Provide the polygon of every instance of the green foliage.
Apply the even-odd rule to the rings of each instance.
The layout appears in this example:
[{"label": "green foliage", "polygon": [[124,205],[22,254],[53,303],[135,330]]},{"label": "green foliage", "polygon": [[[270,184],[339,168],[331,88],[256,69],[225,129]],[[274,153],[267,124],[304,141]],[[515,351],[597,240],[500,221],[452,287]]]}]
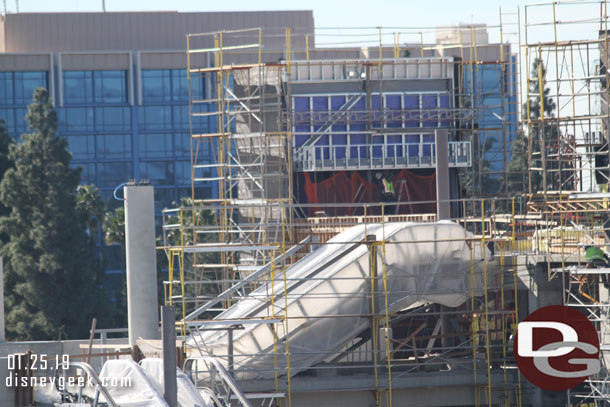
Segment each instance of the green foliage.
[{"label": "green foliage", "polygon": [[76,202],[76,214],[82,224],[86,225],[89,235],[97,245],[97,232],[100,228],[100,224],[104,218],[106,206],[102,199],[98,188],[93,185],[79,185],[77,189]]},{"label": "green foliage", "polygon": [[33,132],[22,135],[22,143],[10,145],[9,158],[15,165],[7,170],[0,184],[0,199],[11,212],[0,219],[0,231],[11,237],[2,250],[6,258],[6,326],[8,338],[21,340],[72,339],[87,337],[92,318],[97,317],[101,328],[108,319],[109,310],[101,284],[103,269],[91,237],[94,221],[99,215],[99,198],[91,187],[76,194],[81,171],[70,167],[71,156],[65,140],[55,134],[57,127],[57,116],[46,89],[35,90],[33,103],[29,106],[26,118]]},{"label": "green foliage", "polygon": [[[530,97],[529,106],[529,120],[528,133],[523,138],[519,136],[511,143],[511,158],[507,168],[509,172],[507,189],[510,195],[518,195],[529,192],[530,176],[531,178],[531,192],[538,192],[544,189],[542,172],[537,170],[530,170],[534,168],[543,168],[542,151],[547,156],[552,152],[556,152],[559,139],[559,129],[554,125],[546,123],[543,125],[540,120],[543,112],[545,117],[553,117],[556,106],[550,95],[550,90],[546,85],[546,70],[542,60],[537,58],[533,61],[530,77],[535,79],[530,81],[529,90]],[[557,172],[547,172],[546,189],[558,188],[561,181]],[[558,169],[557,159],[546,158],[546,170]],[[527,115],[528,107],[526,102],[523,107],[523,112]],[[536,80],[541,73],[542,81]],[[525,177],[518,173],[526,171]],[[532,158],[530,163],[529,154],[530,148]],[[541,99],[539,89],[543,89]]]},{"label": "green foliage", "polygon": [[[125,245],[125,219],[123,207],[117,207],[114,211],[106,212],[103,218],[102,229],[105,246],[105,257],[108,261],[113,260],[118,261],[122,270],[126,270]],[[115,326],[123,327],[127,325],[127,301],[126,280],[123,274],[121,281],[113,287],[113,295],[115,299],[116,310],[114,314]],[[120,245],[120,259],[110,259],[112,255],[108,247],[110,245]]]},{"label": "green foliage", "polygon": [[[182,197],[177,204],[174,201],[174,206],[178,208],[182,208],[182,217],[179,211],[168,218],[167,224],[178,224],[182,222],[186,227],[183,234],[184,244],[193,244],[195,241],[195,234],[191,226],[195,226],[216,225],[216,219],[213,212],[209,210],[200,210],[194,209],[190,210],[187,208],[195,208],[196,206],[191,198]],[[173,245],[181,245],[181,234],[180,229],[171,229],[167,235],[168,240]],[[212,234],[199,234],[196,238],[198,243],[212,242],[216,240]]]},{"label": "green foliage", "polygon": [[460,170],[460,177],[463,193],[465,197],[481,196],[497,192],[497,183],[491,178],[489,173],[490,169],[490,161],[484,158],[486,153],[490,150],[496,140],[490,137],[481,140],[481,133],[477,130],[473,135],[472,140],[473,150],[473,167]]},{"label": "green foliage", "polygon": [[107,212],[104,217],[102,228],[104,235],[105,243],[109,245],[118,244],[124,247],[125,239],[125,224],[124,207],[118,207],[112,212]]},{"label": "green foliage", "polygon": [[[182,216],[179,210],[167,219],[167,224],[184,224],[182,234],[179,228],[167,231],[167,245],[174,246],[216,242],[218,237],[213,233],[195,233],[193,227],[201,227],[217,225],[215,214],[211,211],[194,209],[196,205],[191,198],[181,198],[178,203],[174,203],[174,207],[182,208]],[[220,264],[220,254],[216,252],[198,253],[185,254],[184,262],[185,274],[185,280],[196,281],[209,281],[222,278],[222,276],[211,273],[202,268],[194,267],[194,264]],[[198,298],[202,296],[218,295],[217,284],[195,284],[186,286],[186,296],[190,298]],[[167,253],[161,253],[157,258],[158,268],[161,270],[168,267],[168,260]],[[178,279],[178,260],[175,258],[174,279]],[[159,246],[163,245],[162,237],[159,237]],[[194,304],[188,304],[195,307],[200,303],[196,300]],[[174,290],[179,287],[175,285]],[[174,291],[174,295],[178,292]]]},{"label": "green foliage", "polygon": [[[510,160],[507,166],[507,191],[510,196],[520,195],[527,192],[528,184],[527,177],[528,165],[527,150],[528,152],[527,140],[521,132],[511,143],[510,156]],[[504,185],[501,186],[504,190]]]},{"label": "green foliage", "polygon": [[[14,142],[7,132],[4,121],[0,119],[0,179],[7,170],[13,166],[13,162],[9,157],[9,148]],[[2,204],[0,201],[0,207]]]},{"label": "green foliage", "polygon": [[[13,161],[9,157],[9,152],[10,146],[14,143],[13,139],[9,136],[5,126],[4,121],[0,120],[0,181],[2,178],[6,171],[14,165]],[[0,217],[5,216],[9,213],[9,209],[1,199],[0,201]],[[8,241],[8,236],[0,234],[0,249],[4,242]]]}]

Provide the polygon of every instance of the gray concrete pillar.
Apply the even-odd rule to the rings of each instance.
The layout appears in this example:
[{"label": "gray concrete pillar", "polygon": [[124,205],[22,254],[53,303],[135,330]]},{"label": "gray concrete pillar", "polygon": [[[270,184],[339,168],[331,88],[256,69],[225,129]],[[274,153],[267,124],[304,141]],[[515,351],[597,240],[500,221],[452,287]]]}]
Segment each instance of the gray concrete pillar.
[{"label": "gray concrete pillar", "polygon": [[146,339],[159,339],[157,284],[155,241],[154,196],[154,190],[152,186],[124,186],[126,262],[127,266],[127,287],[129,345],[134,346],[139,336]]},{"label": "gray concrete pillar", "polygon": [[[451,218],[450,203],[450,196],[449,173],[448,159],[449,155],[448,148],[448,134],[447,130],[435,130],[436,171],[437,214],[437,220],[445,220]],[[441,342],[444,349],[449,348],[452,343],[452,339],[449,335],[452,333],[450,317],[444,313],[441,313],[440,317],[441,323]],[[450,309],[441,305],[441,312],[446,312]]]},{"label": "gray concrete pillar", "polygon": [[177,378],[176,371],[177,363],[176,324],[176,314],[174,306],[161,306],[162,330],[163,363],[164,383],[164,399],[170,407],[177,407]]},{"label": "gray concrete pillar", "polygon": [[436,130],[435,133],[436,169],[436,182],[437,204],[437,220],[449,219],[451,218],[450,207],[450,201],[449,171],[448,160],[449,156],[448,145],[448,134],[447,130]]}]

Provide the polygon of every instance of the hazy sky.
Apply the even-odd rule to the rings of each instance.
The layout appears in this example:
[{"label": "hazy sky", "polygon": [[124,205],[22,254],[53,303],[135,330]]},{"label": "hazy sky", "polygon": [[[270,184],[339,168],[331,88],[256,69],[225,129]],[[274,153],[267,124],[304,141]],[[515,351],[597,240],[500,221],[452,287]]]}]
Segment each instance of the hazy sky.
[{"label": "hazy sky", "polygon": [[[498,22],[498,6],[515,11],[519,2],[512,0],[481,0],[469,1],[437,0],[432,3],[419,0],[381,0],[377,1],[353,0],[320,0],[298,1],[248,0],[213,1],[176,0],[172,1],[152,0],[106,0],[106,11],[174,10],[184,11],[270,10],[275,9],[313,9],[317,26],[401,26],[422,25],[427,26],[463,22],[468,22],[472,19],[482,22]],[[102,0],[19,0],[19,8],[20,12],[67,11],[100,11],[102,7]],[[15,0],[2,0],[7,2],[9,12],[15,12]]]},{"label": "hazy sky", "polygon": [[[450,24],[476,22],[484,22],[490,25],[496,25],[499,21],[499,9],[501,6],[504,12],[516,12],[519,2],[514,0],[474,0],[469,1],[437,0],[432,3],[420,0],[310,0],[306,1],[248,0],[215,1],[205,0],[176,0],[172,1],[154,0],[105,0],[106,11],[165,11],[169,10],[184,11],[220,11],[243,10],[300,9],[313,9],[316,27],[379,27],[431,27]],[[19,12],[57,12],[80,11],[102,11],[102,0],[4,0],[8,12],[16,12],[16,1],[19,1]],[[506,21],[510,18],[516,20],[515,16],[507,16]]]},{"label": "hazy sky", "polygon": [[[317,44],[332,41],[332,36],[326,37],[322,35],[331,33],[324,27],[397,27],[395,31],[403,32],[401,42],[407,41],[411,42],[420,41],[418,31],[423,31],[426,41],[433,41],[432,28],[441,25],[450,25],[460,23],[485,23],[490,26],[497,26],[499,22],[499,8],[504,13],[514,13],[503,17],[505,28],[505,39],[512,42],[517,42],[516,25],[517,18],[516,14],[519,6],[523,20],[524,14],[524,5],[533,1],[501,0],[469,0],[465,1],[445,0],[426,1],[422,0],[311,0],[306,1],[246,0],[215,1],[205,0],[175,0],[171,1],[155,0],[105,0],[107,11],[220,11],[243,10],[300,9],[313,9],[317,30]],[[19,1],[19,12],[58,12],[81,11],[102,11],[102,0],[2,0],[8,12],[15,12],[17,8],[16,1]],[[599,18],[599,5],[594,5],[574,7],[568,4],[558,11],[557,20]],[[529,16],[533,21],[538,11],[545,20],[552,21],[552,7],[541,7],[529,8]],[[591,36],[593,30],[575,26],[563,28],[572,39],[578,36]],[[545,41],[552,31],[548,26],[543,26],[539,34],[531,33],[530,40]],[[490,27],[489,34],[492,41],[499,41],[499,29]],[[358,38],[364,41],[373,39],[374,31],[364,31],[372,36]],[[388,29],[387,42],[392,43],[391,32],[395,29]],[[349,30],[340,33],[354,33],[357,31]]]}]

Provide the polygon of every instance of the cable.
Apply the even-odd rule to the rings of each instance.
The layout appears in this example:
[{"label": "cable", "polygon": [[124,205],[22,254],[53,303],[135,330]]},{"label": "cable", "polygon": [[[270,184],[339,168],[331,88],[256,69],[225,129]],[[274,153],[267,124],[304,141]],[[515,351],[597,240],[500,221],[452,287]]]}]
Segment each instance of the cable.
[{"label": "cable", "polygon": [[120,198],[117,195],[117,191],[122,187],[123,187],[128,184],[127,182],[119,185],[114,189],[113,194],[114,199],[121,201],[127,200],[124,197]]}]

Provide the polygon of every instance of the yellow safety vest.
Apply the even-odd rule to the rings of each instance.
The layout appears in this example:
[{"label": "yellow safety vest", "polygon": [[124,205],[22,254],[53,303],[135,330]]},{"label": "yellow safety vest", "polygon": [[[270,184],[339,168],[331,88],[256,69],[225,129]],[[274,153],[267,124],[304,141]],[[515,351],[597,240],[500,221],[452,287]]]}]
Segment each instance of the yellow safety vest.
[{"label": "yellow safety vest", "polygon": [[382,181],[383,183],[384,189],[384,193],[387,194],[394,194],[394,189],[392,183],[384,178]]}]

